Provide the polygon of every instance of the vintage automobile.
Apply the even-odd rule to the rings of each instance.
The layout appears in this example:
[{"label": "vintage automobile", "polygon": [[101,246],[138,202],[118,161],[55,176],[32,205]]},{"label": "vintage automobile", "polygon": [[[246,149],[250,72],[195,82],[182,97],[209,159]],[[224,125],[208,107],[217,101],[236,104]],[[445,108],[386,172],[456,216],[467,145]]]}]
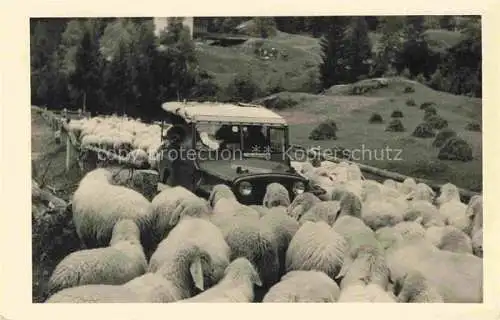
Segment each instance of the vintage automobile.
[{"label": "vintage automobile", "polygon": [[[203,197],[207,197],[215,184],[225,184],[231,187],[239,202],[246,204],[261,204],[268,184],[278,182],[287,188],[291,199],[305,191],[312,191],[307,180],[293,169],[290,164],[290,158],[287,153],[289,146],[289,129],[285,120],[277,114],[266,108],[257,105],[187,102],[165,102],[161,108],[167,113],[162,124],[162,138],[164,146],[160,153],[158,168],[161,183],[171,186],[182,186]],[[168,129],[163,130],[168,122]]]}]

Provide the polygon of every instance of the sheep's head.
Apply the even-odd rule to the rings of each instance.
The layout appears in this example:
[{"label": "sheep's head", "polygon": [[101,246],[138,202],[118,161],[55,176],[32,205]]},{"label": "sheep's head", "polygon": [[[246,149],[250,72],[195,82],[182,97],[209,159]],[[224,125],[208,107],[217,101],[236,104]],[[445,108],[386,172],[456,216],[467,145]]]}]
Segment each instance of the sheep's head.
[{"label": "sheep's head", "polygon": [[232,261],[225,270],[224,277],[229,277],[232,279],[248,279],[254,284],[258,286],[262,286],[263,285],[260,277],[254,265],[246,258],[241,257]]},{"label": "sheep's head", "polygon": [[209,196],[208,201],[211,207],[215,207],[214,206],[220,198],[236,199],[236,197],[230,188],[230,187],[224,184],[219,184],[214,186]]},{"label": "sheep's head", "polygon": [[110,243],[110,246],[123,241],[127,241],[133,244],[140,244],[140,231],[137,225],[133,220],[127,219],[117,221],[114,226],[112,231],[112,235]]}]

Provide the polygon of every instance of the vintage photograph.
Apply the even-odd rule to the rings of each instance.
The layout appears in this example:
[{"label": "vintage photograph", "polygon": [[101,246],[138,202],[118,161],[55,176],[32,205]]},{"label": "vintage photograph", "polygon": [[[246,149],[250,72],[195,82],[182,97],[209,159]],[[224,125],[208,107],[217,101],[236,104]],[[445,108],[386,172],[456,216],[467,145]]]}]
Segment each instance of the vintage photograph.
[{"label": "vintage photograph", "polygon": [[466,15],[292,16],[30,18],[32,253],[32,303],[314,302],[463,303],[483,303],[482,44],[481,16]]}]

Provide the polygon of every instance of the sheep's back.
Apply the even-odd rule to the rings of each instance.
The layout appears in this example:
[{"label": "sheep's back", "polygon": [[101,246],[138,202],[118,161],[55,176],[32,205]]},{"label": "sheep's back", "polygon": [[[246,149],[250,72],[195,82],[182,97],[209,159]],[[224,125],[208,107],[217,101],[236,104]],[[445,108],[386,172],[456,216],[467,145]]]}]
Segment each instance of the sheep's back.
[{"label": "sheep's back", "polygon": [[311,270],[316,270],[324,272],[333,279],[338,273],[343,262],[346,253],[348,249],[347,241],[324,222],[307,222],[301,226],[292,239],[288,248],[286,255],[286,271],[302,270],[306,271]]}]

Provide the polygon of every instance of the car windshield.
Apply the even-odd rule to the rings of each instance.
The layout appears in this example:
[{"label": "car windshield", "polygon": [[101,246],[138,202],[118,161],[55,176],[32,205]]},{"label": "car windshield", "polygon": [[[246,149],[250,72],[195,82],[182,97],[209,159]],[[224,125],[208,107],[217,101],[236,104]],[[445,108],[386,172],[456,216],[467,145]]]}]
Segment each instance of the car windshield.
[{"label": "car windshield", "polygon": [[198,123],[196,126],[197,131],[196,148],[199,151],[213,153],[219,153],[223,152],[233,154],[239,153],[242,158],[255,157],[261,158],[269,155],[273,158],[283,153],[287,143],[285,127],[278,127],[255,125],[237,125],[204,123]]}]

